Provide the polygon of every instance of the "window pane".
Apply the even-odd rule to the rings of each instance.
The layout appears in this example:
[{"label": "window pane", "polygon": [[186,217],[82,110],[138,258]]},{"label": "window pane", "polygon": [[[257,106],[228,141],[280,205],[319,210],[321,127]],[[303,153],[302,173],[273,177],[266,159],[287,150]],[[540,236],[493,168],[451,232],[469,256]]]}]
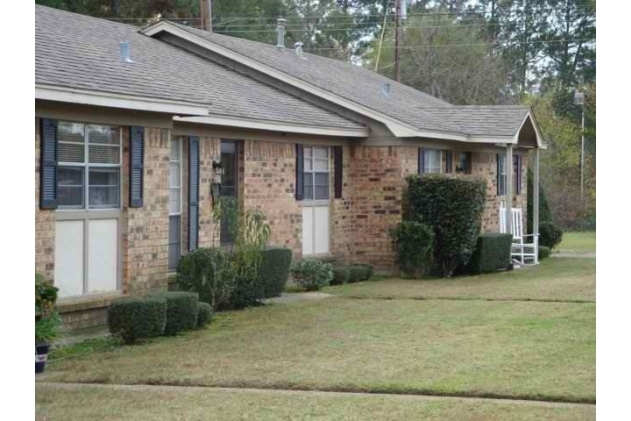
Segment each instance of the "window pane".
[{"label": "window pane", "polygon": [[119,205],[120,194],[119,191],[119,186],[115,187],[89,187],[89,203],[90,207],[95,208],[117,208]]},{"label": "window pane", "polygon": [[89,148],[89,163],[100,164],[118,164],[120,161],[120,150],[119,146],[112,146],[90,145]]},{"label": "window pane", "polygon": [[112,128],[108,126],[87,125],[88,137],[88,142],[91,143],[107,144],[118,145],[120,144],[120,138],[118,135],[118,130]]},{"label": "window pane", "polygon": [[328,160],[315,159],[315,170],[322,171],[328,171]]},{"label": "window pane", "polygon": [[84,186],[84,168],[63,167],[59,166],[57,173],[57,178],[58,186]]},{"label": "window pane", "polygon": [[175,161],[179,161],[181,157],[180,156],[180,139],[171,139],[170,158],[170,160]]},{"label": "window pane", "polygon": [[58,145],[58,156],[59,162],[84,163],[85,159],[84,152],[85,154],[85,149],[84,145],[80,144],[71,144],[59,142]]},{"label": "window pane", "polygon": [[305,173],[304,176],[304,186],[312,186],[313,182],[313,173]]},{"label": "window pane", "polygon": [[119,169],[90,168],[89,175],[89,186],[119,186]]},{"label": "window pane", "polygon": [[63,122],[58,122],[58,141],[63,142],[72,142],[85,143],[85,138],[84,125],[75,123]]},{"label": "window pane", "polygon": [[84,205],[84,186],[75,186],[71,187],[65,186],[59,186],[57,191],[58,197],[58,205],[61,207],[75,207],[82,208]]},{"label": "window pane", "polygon": [[303,149],[304,153],[304,157],[307,158],[311,158],[312,156],[312,148],[308,147],[306,147]]},{"label": "window pane", "polygon": [[327,173],[316,173],[315,176],[315,182],[316,186],[328,186],[329,184],[329,174]]},{"label": "window pane", "polygon": [[309,185],[310,186],[305,185],[303,190],[304,196],[303,198],[306,200],[312,200],[313,198],[313,187]]},{"label": "window pane", "polygon": [[315,188],[315,200],[329,199],[329,188],[328,186],[324,186],[316,185]]},{"label": "window pane", "polygon": [[172,214],[178,214],[181,212],[180,199],[180,189],[178,188],[172,189],[174,188],[171,188],[169,194],[169,213]]},{"label": "window pane", "polygon": [[318,159],[327,159],[328,157],[328,148],[324,148],[316,147],[314,150],[315,158]]},{"label": "window pane", "polygon": [[171,162],[169,165],[169,186],[172,188],[176,187],[180,187],[181,180],[180,171],[180,164],[176,162]]},{"label": "window pane", "polygon": [[169,216],[169,246],[168,267],[170,271],[175,271],[181,255],[181,221],[180,216]]},{"label": "window pane", "polygon": [[304,170],[307,171],[312,171],[313,169],[313,163],[311,158],[304,160]]}]

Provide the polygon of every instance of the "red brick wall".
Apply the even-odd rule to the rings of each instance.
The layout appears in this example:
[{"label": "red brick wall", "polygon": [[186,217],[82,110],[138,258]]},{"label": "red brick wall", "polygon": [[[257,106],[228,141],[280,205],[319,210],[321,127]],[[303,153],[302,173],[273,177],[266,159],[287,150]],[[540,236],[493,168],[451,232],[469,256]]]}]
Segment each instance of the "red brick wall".
[{"label": "red brick wall", "polygon": [[354,237],[355,233],[353,225],[352,200],[354,196],[354,185],[350,182],[351,156],[351,147],[345,146],[342,149],[342,161],[343,165],[342,170],[343,175],[342,180],[342,198],[335,198],[335,162],[334,155],[330,162],[330,184],[331,212],[330,217],[331,225],[330,248],[332,254],[341,260],[347,262],[351,260],[354,248]]},{"label": "red brick wall", "polygon": [[55,237],[55,210],[43,210],[39,208],[40,196],[40,150],[41,146],[40,139],[40,119],[35,117],[35,271],[41,274],[48,280],[52,280],[54,273]]}]

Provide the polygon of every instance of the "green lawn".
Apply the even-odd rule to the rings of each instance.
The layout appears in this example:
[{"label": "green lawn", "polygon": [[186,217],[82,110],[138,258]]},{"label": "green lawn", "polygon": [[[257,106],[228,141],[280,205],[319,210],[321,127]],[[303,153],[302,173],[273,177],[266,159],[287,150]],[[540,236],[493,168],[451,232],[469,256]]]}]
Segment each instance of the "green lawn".
[{"label": "green lawn", "polygon": [[528,267],[507,272],[445,279],[418,280],[390,279],[379,281],[371,281],[326,288],[326,292],[350,298],[429,298],[498,299],[580,301],[595,301],[596,293],[596,259],[558,258],[550,258],[542,261],[539,267]]},{"label": "green lawn", "polygon": [[165,387],[123,387],[109,388],[93,385],[70,385],[54,386],[39,383],[36,388],[36,407],[37,419],[42,421],[115,420],[155,421],[178,419],[182,421],[203,420],[255,420],[259,421],[300,419],[319,420],[423,420],[494,421],[533,421],[537,420],[578,421],[595,419],[595,407],[590,405],[576,405],[479,401],[470,399],[432,398],[407,396],[363,395],[334,394],[317,392],[294,392]]},{"label": "green lawn", "polygon": [[596,231],[587,231],[585,232],[563,232],[563,239],[561,243],[558,247],[558,250],[562,252],[578,252],[582,253],[587,252],[596,252]]},{"label": "green lawn", "polygon": [[50,381],[132,384],[216,386],[366,392],[411,393],[504,397],[590,402],[595,401],[595,304],[525,302],[384,300],[329,298],[322,301],[275,305],[221,314],[208,330],[193,332],[178,338],[162,338],[149,345],[124,347],[51,363],[45,378]]}]

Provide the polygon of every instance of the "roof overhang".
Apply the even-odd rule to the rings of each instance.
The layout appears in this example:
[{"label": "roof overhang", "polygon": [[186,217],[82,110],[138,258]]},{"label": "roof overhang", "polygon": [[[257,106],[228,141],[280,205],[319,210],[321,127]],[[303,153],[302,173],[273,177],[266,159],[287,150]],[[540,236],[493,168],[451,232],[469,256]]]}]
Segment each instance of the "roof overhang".
[{"label": "roof overhang", "polygon": [[38,99],[88,105],[145,111],[177,115],[204,116],[208,116],[208,110],[206,106],[183,102],[152,98],[114,93],[78,89],[49,85],[36,84],[35,89],[35,98]]},{"label": "roof overhang", "polygon": [[543,149],[547,149],[541,133],[537,123],[531,110],[529,110],[526,114],[516,133],[513,137],[513,142],[510,143],[518,144],[519,136],[521,131],[528,120],[530,120],[535,132],[536,138],[537,148]]},{"label": "roof overhang", "polygon": [[174,117],[174,121],[179,122],[218,126],[222,126],[280,132],[327,136],[364,138],[370,135],[368,128],[357,128],[359,129],[310,126],[289,123],[241,118],[229,116],[213,115],[214,116],[194,117]]},{"label": "roof overhang", "polygon": [[396,137],[420,137],[460,141],[467,141],[467,136],[461,133],[456,133],[440,131],[423,130],[348,99],[280,71],[236,52],[195,35],[166,21],[161,21],[139,31],[144,34],[152,37],[164,32],[172,35],[240,64],[294,87],[318,97],[341,106],[353,112],[384,124]]}]

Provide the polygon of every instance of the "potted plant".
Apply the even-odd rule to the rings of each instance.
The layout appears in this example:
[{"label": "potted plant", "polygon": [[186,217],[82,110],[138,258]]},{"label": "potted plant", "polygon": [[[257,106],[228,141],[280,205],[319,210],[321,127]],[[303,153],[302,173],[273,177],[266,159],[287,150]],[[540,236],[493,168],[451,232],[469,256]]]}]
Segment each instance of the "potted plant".
[{"label": "potted plant", "polygon": [[61,323],[59,315],[55,308],[58,294],[58,289],[49,282],[43,280],[41,276],[36,273],[35,287],[35,372],[40,373],[44,371],[48,353],[51,344],[58,336]]}]

